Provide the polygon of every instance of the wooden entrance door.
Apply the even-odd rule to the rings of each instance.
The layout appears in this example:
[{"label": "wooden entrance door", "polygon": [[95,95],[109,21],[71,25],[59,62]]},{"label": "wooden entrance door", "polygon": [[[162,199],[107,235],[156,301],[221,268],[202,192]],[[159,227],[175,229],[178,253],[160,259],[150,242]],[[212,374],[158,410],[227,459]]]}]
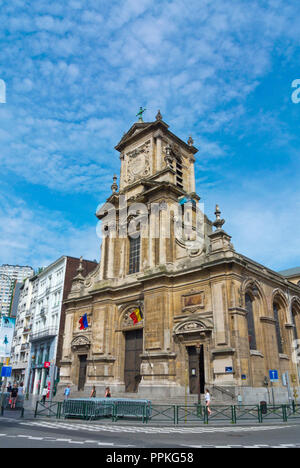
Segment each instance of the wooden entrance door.
[{"label": "wooden entrance door", "polygon": [[87,362],[87,355],[80,355],[79,358],[79,372],[78,389],[79,391],[84,390],[84,388],[86,380]]},{"label": "wooden entrance door", "polygon": [[199,394],[199,389],[201,394],[203,394],[205,389],[205,383],[204,360],[204,354],[203,345],[201,345],[200,349],[200,353],[198,356],[195,346],[191,346],[187,347],[189,359],[189,385],[191,394]]},{"label": "wooden entrance door", "polygon": [[125,391],[130,393],[138,391],[138,387],[141,379],[140,371],[141,359],[140,355],[142,354],[143,350],[143,330],[140,329],[138,330],[129,331],[125,333],[125,371],[124,375],[125,387]]}]

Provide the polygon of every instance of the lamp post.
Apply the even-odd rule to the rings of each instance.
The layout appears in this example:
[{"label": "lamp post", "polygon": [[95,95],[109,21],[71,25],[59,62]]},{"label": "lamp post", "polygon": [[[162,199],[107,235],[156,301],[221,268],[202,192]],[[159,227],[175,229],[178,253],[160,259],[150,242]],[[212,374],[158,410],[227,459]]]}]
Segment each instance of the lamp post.
[{"label": "lamp post", "polygon": [[198,403],[199,407],[201,403],[201,390],[200,373],[200,359],[201,349],[201,345],[202,344],[198,343],[196,345],[196,351],[198,358]]}]

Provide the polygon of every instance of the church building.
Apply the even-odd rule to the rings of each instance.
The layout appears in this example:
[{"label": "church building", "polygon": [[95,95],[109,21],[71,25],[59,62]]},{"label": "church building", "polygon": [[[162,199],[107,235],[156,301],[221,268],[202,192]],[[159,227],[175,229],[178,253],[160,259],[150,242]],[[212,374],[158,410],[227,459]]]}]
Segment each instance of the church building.
[{"label": "church building", "polygon": [[[114,177],[110,196],[96,214],[102,224],[103,235],[100,262],[95,270],[84,277],[80,266],[73,281],[71,291],[65,303],[65,326],[60,375],[60,388],[70,384],[72,393],[79,392],[88,397],[91,387],[96,386],[98,396],[104,396],[104,388],[109,386],[114,397],[134,394],[138,397],[164,401],[191,395],[201,395],[207,387],[213,395],[242,395],[244,402],[255,403],[266,399],[271,386],[277,401],[285,402],[299,387],[300,368],[297,347],[300,336],[300,285],[235,251],[230,235],[225,231],[220,209],[217,204],[214,221],[207,218],[195,187],[195,165],[197,150],[191,137],[185,142],[172,133],[159,112],[154,122],[144,122],[141,116],[115,147],[120,155],[120,178]],[[274,369],[279,377],[271,380]]]}]

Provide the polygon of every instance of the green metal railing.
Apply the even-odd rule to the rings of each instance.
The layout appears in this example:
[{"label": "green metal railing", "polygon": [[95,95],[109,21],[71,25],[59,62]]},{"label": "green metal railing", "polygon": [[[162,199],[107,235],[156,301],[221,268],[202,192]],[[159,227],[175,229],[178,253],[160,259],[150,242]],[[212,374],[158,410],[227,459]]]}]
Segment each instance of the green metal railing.
[{"label": "green metal railing", "polygon": [[265,421],[276,420],[281,420],[286,423],[287,419],[286,405],[276,405],[274,406],[266,405],[265,411],[261,406],[260,409],[260,421],[261,423]]},{"label": "green metal railing", "polygon": [[260,423],[277,420],[278,421],[286,422],[291,419],[295,420],[300,419],[300,405],[295,403],[288,405],[211,405],[211,414],[209,414],[207,407],[202,405],[152,405],[150,402],[133,400],[121,400],[99,399],[98,401],[93,399],[77,400],[70,399],[62,402],[36,402],[35,417],[40,416],[58,418],[72,418],[88,420],[106,418],[111,418],[112,422],[116,422],[121,418],[130,418],[141,421],[143,423],[163,423],[171,425],[198,424],[220,423],[225,422],[233,424],[241,423],[249,421]]},{"label": "green metal railing", "polygon": [[160,405],[156,404],[150,406],[150,410],[148,418],[146,419],[146,423],[150,422],[148,421],[155,422],[163,422],[176,424],[176,405]]},{"label": "green metal railing", "polygon": [[292,401],[294,402],[290,405],[287,405],[286,408],[286,413],[287,419],[299,419],[300,417],[300,404],[296,402]]},{"label": "green metal railing", "polygon": [[62,408],[63,402],[53,402],[49,401],[44,403],[37,401],[36,403],[34,416],[35,418],[38,416],[54,417],[58,419],[60,419],[62,411]]},{"label": "green metal railing", "polygon": [[182,423],[186,424],[191,423],[195,423],[204,422],[205,412],[205,407],[201,405],[195,405],[191,406],[183,405],[181,406],[177,405],[176,408],[176,424]]},{"label": "green metal railing", "polygon": [[237,405],[239,406],[234,406],[233,413],[233,422],[235,423],[238,421],[247,421],[251,420],[261,422],[260,407],[259,405]]}]

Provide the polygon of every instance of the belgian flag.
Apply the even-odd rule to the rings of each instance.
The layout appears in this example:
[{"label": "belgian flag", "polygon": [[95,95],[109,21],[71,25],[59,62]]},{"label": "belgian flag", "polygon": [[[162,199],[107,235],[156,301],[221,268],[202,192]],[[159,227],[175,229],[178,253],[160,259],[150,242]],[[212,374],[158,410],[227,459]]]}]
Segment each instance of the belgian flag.
[{"label": "belgian flag", "polygon": [[140,307],[137,307],[130,315],[130,317],[133,321],[134,325],[142,321],[143,319],[142,313]]}]

